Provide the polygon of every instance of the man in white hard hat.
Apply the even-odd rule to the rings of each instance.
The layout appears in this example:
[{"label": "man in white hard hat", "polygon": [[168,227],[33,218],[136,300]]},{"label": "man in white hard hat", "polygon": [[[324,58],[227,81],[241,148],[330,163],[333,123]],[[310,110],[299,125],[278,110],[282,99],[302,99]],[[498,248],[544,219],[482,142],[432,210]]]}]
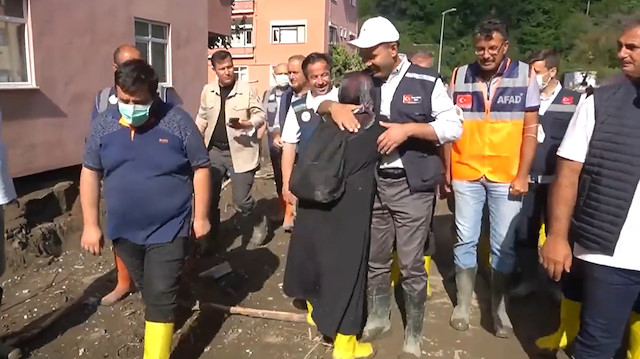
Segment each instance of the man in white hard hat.
[{"label": "man in white hard hat", "polygon": [[[398,52],[399,32],[387,18],[375,17],[366,21],[361,28],[360,36],[350,43],[359,49],[359,53],[374,79],[375,112],[390,119],[380,124],[388,129],[378,138],[378,149],[383,158],[377,172],[377,191],[374,202],[372,222],[368,282],[368,319],[363,334],[363,341],[370,341],[390,329],[391,290],[390,277],[393,248],[397,250],[402,280],[406,312],[404,345],[399,358],[421,358],[421,343],[427,288],[427,276],[423,251],[430,227],[436,186],[443,176],[443,166],[438,153],[438,146],[458,139],[462,132],[461,117],[447,93],[439,74],[434,70],[411,64],[405,55]],[[353,115],[354,106],[325,101],[317,108],[320,114],[329,114],[342,129],[357,131],[359,126]]]}]

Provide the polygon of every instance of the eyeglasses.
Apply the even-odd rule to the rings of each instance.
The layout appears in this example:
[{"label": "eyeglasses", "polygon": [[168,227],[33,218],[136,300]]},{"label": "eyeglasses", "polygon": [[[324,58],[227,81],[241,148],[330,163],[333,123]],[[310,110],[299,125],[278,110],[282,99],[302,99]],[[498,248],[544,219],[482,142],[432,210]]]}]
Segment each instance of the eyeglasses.
[{"label": "eyeglasses", "polygon": [[475,53],[477,55],[483,55],[485,52],[492,56],[497,55],[505,44],[507,42],[501,42],[503,43],[499,46],[493,46],[488,48],[484,48],[480,49],[476,48]]}]

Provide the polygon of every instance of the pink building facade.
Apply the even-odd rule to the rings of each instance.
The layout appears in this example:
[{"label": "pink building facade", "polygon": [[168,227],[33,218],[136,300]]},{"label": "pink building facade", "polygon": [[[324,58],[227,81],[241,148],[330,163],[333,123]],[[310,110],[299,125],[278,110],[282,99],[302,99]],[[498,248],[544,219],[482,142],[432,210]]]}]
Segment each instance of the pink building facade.
[{"label": "pink building facade", "polygon": [[197,112],[200,92],[207,79],[207,71],[204,65],[208,40],[212,34],[229,35],[231,23],[231,0],[189,0],[189,7],[180,1],[166,0],[120,0],[98,1],[54,0],[4,0],[0,6],[0,107],[3,113],[2,138],[8,150],[10,171],[13,178],[80,164],[94,98],[99,90],[113,83],[112,54],[116,47],[125,43],[135,44],[160,75],[163,87],[174,90],[184,108],[193,115]]},{"label": "pink building facade", "polygon": [[[231,44],[229,50],[233,56],[238,77],[250,82],[260,94],[274,85],[272,75],[273,67],[279,63],[287,61],[289,57],[297,54],[306,55],[312,52],[327,52],[332,43],[345,43],[357,36],[358,24],[357,0],[306,0],[302,1],[284,0],[236,0],[232,12],[233,16]],[[210,81],[214,81],[215,75],[210,71]]]}]

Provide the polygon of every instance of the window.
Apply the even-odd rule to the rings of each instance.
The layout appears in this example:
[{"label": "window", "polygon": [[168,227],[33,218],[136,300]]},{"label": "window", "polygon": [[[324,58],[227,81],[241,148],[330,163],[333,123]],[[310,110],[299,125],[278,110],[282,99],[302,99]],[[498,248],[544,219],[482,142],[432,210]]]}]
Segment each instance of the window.
[{"label": "window", "polygon": [[246,66],[236,66],[234,69],[234,75],[235,73],[237,79],[240,80],[249,82],[249,76],[248,67]]},{"label": "window", "polygon": [[169,45],[169,25],[136,19],[135,26],[136,46],[141,53],[143,58],[154,68],[158,75],[160,83],[169,83],[170,66]]},{"label": "window", "polygon": [[339,43],[338,27],[337,29],[337,27],[333,25],[329,25],[329,43],[331,44],[335,44]]},{"label": "window", "polygon": [[271,23],[272,35],[272,43],[278,43],[282,44],[289,43],[306,43],[306,23],[294,24],[277,24]]},{"label": "window", "polygon": [[26,2],[23,0],[0,0],[0,85],[14,85],[18,84],[27,85],[30,83],[30,61],[28,47],[28,40],[26,17]]},{"label": "window", "polygon": [[357,3],[356,1],[358,0],[350,0],[351,5],[355,7],[357,7]]},{"label": "window", "polygon": [[253,28],[252,19],[248,23],[244,24],[232,24],[230,47],[253,47]]}]

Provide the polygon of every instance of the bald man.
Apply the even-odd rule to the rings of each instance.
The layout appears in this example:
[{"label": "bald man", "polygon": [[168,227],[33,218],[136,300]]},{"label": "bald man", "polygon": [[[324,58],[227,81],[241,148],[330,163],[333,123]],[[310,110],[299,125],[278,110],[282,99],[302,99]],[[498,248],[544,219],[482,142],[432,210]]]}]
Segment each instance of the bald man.
[{"label": "bald man", "polygon": [[267,116],[268,144],[270,156],[272,164],[277,193],[279,197],[281,206],[284,211],[283,215],[286,217],[288,212],[285,201],[282,198],[282,190],[281,153],[282,146],[278,141],[273,141],[279,138],[280,129],[283,125],[283,121],[278,117],[281,100],[286,93],[291,91],[291,87],[289,81],[288,63],[280,63],[274,68],[272,76],[273,80],[276,85],[272,88],[264,93],[263,102],[263,107]]},{"label": "bald man", "polygon": [[[108,111],[118,111],[116,90],[114,85],[102,89],[96,96],[93,111],[91,117],[92,122],[96,119],[99,114]],[[141,59],[141,54],[137,48],[129,44],[125,44],[117,47],[113,54],[113,72],[115,72],[120,64],[132,59]]]},{"label": "bald man", "polygon": [[[117,302],[128,294],[131,289],[132,280],[124,264],[115,252],[114,248],[114,252],[117,275],[117,284],[114,290],[101,299],[101,305],[110,306]],[[118,102],[115,86],[113,85],[102,89],[96,97],[94,103],[94,108],[91,116],[92,122],[97,118],[99,114],[108,111],[113,111],[119,117]],[[118,47],[113,54],[113,71],[114,73],[121,64],[132,59],[140,59],[141,55],[137,48],[131,45],[126,44]]]},{"label": "bald man", "polygon": [[415,54],[410,58],[410,62],[418,66],[426,68],[430,68],[433,64],[433,54],[430,52],[419,52]]}]

